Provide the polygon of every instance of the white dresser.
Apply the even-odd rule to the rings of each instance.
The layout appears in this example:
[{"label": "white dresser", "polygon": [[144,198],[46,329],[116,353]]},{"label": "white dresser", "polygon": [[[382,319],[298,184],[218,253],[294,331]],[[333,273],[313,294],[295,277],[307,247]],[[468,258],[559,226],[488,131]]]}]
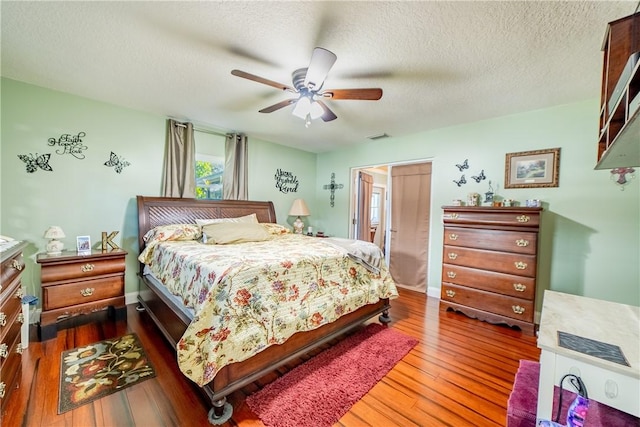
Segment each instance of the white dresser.
[{"label": "white dresser", "polygon": [[[580,376],[586,386],[589,398],[640,418],[640,307],[627,305],[546,290],[544,295],[538,339],[538,346],[541,350],[540,363],[540,376],[537,413],[538,420],[550,420],[552,416],[553,389],[565,374],[574,374]],[[618,346],[629,366],[585,353],[560,346],[557,332],[561,332],[589,340],[597,341],[600,347]],[[566,382],[565,387],[575,392]],[[609,359],[612,352],[606,352]]]}]

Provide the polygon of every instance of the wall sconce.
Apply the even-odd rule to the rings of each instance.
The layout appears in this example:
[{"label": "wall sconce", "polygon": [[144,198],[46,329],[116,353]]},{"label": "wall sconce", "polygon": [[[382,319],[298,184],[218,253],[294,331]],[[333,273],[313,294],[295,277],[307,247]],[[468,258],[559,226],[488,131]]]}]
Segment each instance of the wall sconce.
[{"label": "wall sconce", "polygon": [[298,234],[302,234],[304,226],[304,222],[301,220],[301,216],[309,216],[310,214],[309,210],[306,204],[303,199],[295,199],[293,203],[289,212],[289,216],[297,216],[296,220],[293,224],[294,229],[294,233]]},{"label": "wall sconce", "polygon": [[61,227],[57,226],[51,226],[45,231],[44,236],[46,238],[51,239],[46,245],[45,247],[47,255],[56,255],[61,254],[63,249],[64,245],[59,239],[65,238],[65,235]]}]

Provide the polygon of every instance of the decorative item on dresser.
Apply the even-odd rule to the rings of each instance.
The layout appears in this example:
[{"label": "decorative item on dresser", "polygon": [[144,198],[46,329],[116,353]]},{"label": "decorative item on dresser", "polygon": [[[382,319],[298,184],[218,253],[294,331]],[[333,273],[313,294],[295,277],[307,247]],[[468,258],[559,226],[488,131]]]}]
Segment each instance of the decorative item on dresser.
[{"label": "decorative item on dresser", "polygon": [[60,254],[64,247],[64,245],[59,239],[65,238],[65,235],[61,227],[57,226],[51,226],[44,232],[44,237],[51,240],[46,244],[46,250],[48,255],[55,255]]},{"label": "decorative item on dresser", "polygon": [[0,403],[3,412],[10,393],[19,385],[22,369],[22,354],[21,331],[22,325],[26,320],[23,315],[21,301],[23,294],[21,283],[21,275],[24,269],[23,250],[27,246],[26,242],[13,241],[1,249],[0,256],[0,392]]},{"label": "decorative item on dresser", "polygon": [[59,255],[38,254],[37,261],[41,266],[42,300],[42,309],[40,325],[40,337],[42,341],[55,337],[59,322],[75,316],[87,314],[104,310],[108,310],[109,316],[119,320],[126,318],[126,308],[124,292],[125,257],[127,252],[119,249],[110,251],[92,250],[86,255],[81,255],[74,251],[64,251]]},{"label": "decorative item on dresser", "polygon": [[444,206],[443,222],[444,226],[442,285],[440,307],[444,310],[451,308],[472,317],[492,323],[504,323],[510,326],[517,326],[525,333],[533,335],[535,331],[534,317],[537,267],[537,246],[542,208],[506,207],[470,207]]},{"label": "decorative item on dresser", "polygon": [[301,216],[309,216],[310,212],[304,200],[302,199],[295,199],[293,203],[289,212],[289,216],[297,216],[297,218],[293,224],[295,234],[302,234],[304,226],[304,222],[302,221]]}]

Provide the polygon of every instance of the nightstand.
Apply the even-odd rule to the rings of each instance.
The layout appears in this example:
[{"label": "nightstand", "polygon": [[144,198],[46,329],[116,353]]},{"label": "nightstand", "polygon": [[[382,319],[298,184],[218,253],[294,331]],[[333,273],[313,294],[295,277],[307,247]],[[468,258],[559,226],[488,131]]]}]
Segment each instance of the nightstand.
[{"label": "nightstand", "polygon": [[109,251],[93,250],[88,255],[80,255],[75,251],[64,251],[58,255],[38,254],[37,261],[41,266],[42,310],[40,324],[40,336],[42,341],[55,337],[57,333],[59,323],[72,317],[108,310],[109,317],[119,320],[126,319],[126,308],[124,292],[125,258],[127,252],[119,249]]}]

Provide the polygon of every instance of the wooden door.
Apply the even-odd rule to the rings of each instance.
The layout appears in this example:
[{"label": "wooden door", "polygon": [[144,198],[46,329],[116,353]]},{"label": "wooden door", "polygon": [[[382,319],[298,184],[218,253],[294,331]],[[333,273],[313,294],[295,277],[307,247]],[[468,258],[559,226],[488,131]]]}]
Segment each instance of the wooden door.
[{"label": "wooden door", "polygon": [[411,288],[417,291],[426,291],[426,283],[428,263],[428,249],[430,216],[431,162],[397,166],[393,166],[391,170],[391,206],[390,251],[389,267],[393,278],[399,285]]}]

